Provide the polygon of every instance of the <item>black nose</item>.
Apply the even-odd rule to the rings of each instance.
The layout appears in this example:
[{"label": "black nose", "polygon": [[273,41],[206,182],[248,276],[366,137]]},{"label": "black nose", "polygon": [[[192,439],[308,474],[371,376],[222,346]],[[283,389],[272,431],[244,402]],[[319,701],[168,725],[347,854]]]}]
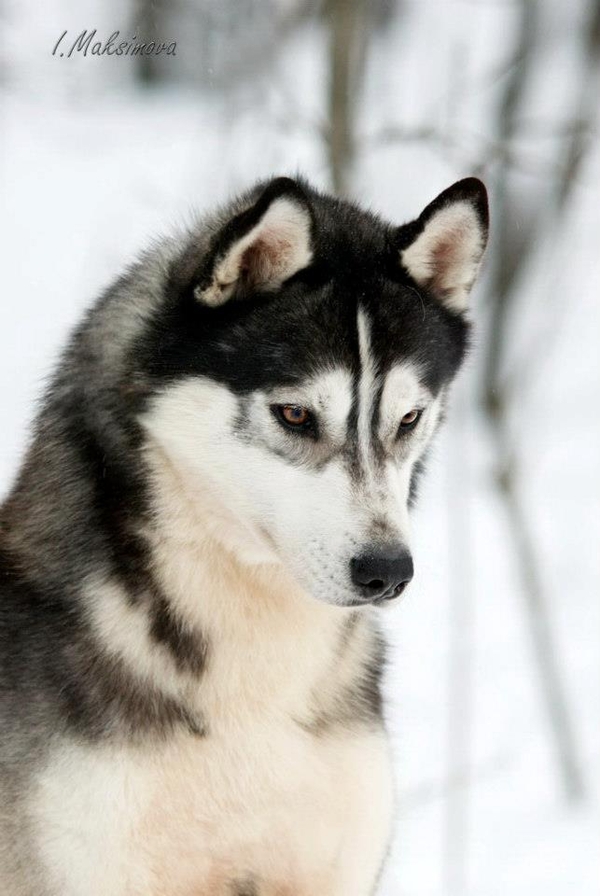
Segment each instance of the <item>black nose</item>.
[{"label": "black nose", "polygon": [[391,599],[400,595],[413,576],[413,562],[410,553],[404,548],[397,546],[381,550],[371,550],[350,560],[351,578],[362,599],[366,601],[377,601]]}]

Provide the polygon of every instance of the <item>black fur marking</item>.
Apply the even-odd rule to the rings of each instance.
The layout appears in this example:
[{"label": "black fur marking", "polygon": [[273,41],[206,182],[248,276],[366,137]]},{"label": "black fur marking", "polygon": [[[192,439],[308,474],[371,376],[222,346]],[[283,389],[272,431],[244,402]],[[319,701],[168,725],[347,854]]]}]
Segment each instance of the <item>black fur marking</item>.
[{"label": "black fur marking", "polygon": [[95,742],[103,738],[114,736],[132,740],[143,739],[149,734],[163,738],[182,729],[196,736],[207,736],[207,728],[203,720],[193,716],[185,706],[146,683],[136,682],[121,661],[94,653],[90,644],[89,656],[82,652],[72,658],[75,673],[63,683],[60,694],[63,705],[63,713],[70,726],[84,738]]},{"label": "black fur marking", "polygon": [[204,671],[208,657],[209,645],[207,639],[201,633],[192,631],[180,620],[163,595],[156,595],[151,612],[152,620],[150,633],[156,642],[163,645],[170,650],[179,669],[199,675]]},{"label": "black fur marking", "polygon": [[156,323],[145,332],[136,361],[157,385],[187,376],[206,375],[241,394],[278,385],[295,383],[325,368],[342,366],[358,372],[357,311],[360,304],[369,316],[374,357],[383,373],[400,360],[413,359],[423,367],[426,382],[434,390],[453,375],[465,351],[468,326],[464,319],[447,311],[438,301],[422,289],[422,301],[415,302],[414,287],[399,265],[396,231],[355,206],[320,195],[303,182],[299,183],[314,220],[314,263],[304,272],[299,272],[274,293],[260,293],[210,309],[193,299],[194,274],[189,272],[191,247],[172,263],[165,309]]},{"label": "black fur marking", "polygon": [[250,418],[249,409],[246,401],[244,397],[239,397],[237,407],[237,412],[232,425],[232,430],[236,437],[244,441],[249,440],[249,434],[248,430],[250,422]]},{"label": "black fur marking", "polygon": [[73,734],[82,739],[94,742],[108,738],[125,738],[135,740],[149,734],[162,738],[177,730],[185,730],[204,737],[207,730],[203,719],[192,717],[186,707],[144,682],[137,682],[121,660],[103,652],[91,634],[78,606],[61,596],[41,592],[27,583],[7,553],[0,551],[2,598],[0,606],[0,629],[2,636],[0,661],[0,709],[17,724],[23,726],[22,736],[30,751],[36,730],[44,729]]},{"label": "black fur marking", "polygon": [[378,436],[378,431],[380,423],[381,402],[385,381],[384,377],[378,377],[377,389],[373,398],[371,426],[371,442],[374,459],[375,464],[382,464],[385,459],[385,452]]},{"label": "black fur marking", "polygon": [[[309,719],[300,722],[301,728],[316,736],[325,736],[339,728],[354,730],[366,727],[380,727],[383,716],[381,682],[385,660],[385,651],[383,642],[380,637],[374,635],[370,653],[362,658],[352,682],[339,690],[326,705],[320,705]],[[361,620],[360,612],[355,611],[349,617],[342,629],[337,661],[339,663],[349,646]]]},{"label": "black fur marking", "polygon": [[125,460],[128,454],[135,456],[141,443],[141,435],[137,427],[132,426],[128,435],[128,444],[108,445],[106,431],[96,434],[86,420],[82,407],[71,416],[65,431],[66,440],[76,448],[88,481],[92,484],[91,509],[92,518],[100,528],[105,549],[105,558],[111,565],[114,573],[126,587],[128,595],[135,600],[148,586],[150,577],[148,572],[150,560],[148,546],[139,533],[139,520],[147,517],[146,485],[139,479],[139,472],[134,473],[132,463]]},{"label": "black fur marking", "polygon": [[359,482],[362,478],[363,473],[359,459],[358,446],[359,389],[359,384],[361,368],[358,358],[358,332],[355,320],[353,331],[356,349],[356,355],[353,360],[352,371],[352,394],[351,405],[347,420],[346,437],[344,442],[343,453],[349,474],[352,481]]},{"label": "black fur marking", "polygon": [[413,507],[417,500],[419,484],[426,467],[426,457],[422,457],[415,463],[411,478],[409,494],[409,506]]}]

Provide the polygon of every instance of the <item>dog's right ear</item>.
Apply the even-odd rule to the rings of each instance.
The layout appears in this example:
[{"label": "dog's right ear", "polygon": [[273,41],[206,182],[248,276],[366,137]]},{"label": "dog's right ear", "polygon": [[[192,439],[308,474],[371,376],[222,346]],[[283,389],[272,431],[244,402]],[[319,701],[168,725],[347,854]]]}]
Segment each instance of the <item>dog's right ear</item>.
[{"label": "dog's right ear", "polygon": [[415,283],[427,289],[443,305],[454,313],[462,314],[466,311],[470,291],[477,275],[487,240],[489,223],[489,215],[486,189],[479,179],[470,177],[457,182],[446,190],[427,206],[417,220],[400,228],[397,237],[401,265]]},{"label": "dog's right ear", "polygon": [[281,177],[270,182],[253,206],[236,216],[225,225],[215,239],[199,282],[194,291],[195,299],[213,308],[222,305],[235,295],[244,295],[254,290],[270,292],[275,290],[296,273],[309,265],[312,259],[312,238],[313,220],[308,200],[300,186],[291,178]]}]

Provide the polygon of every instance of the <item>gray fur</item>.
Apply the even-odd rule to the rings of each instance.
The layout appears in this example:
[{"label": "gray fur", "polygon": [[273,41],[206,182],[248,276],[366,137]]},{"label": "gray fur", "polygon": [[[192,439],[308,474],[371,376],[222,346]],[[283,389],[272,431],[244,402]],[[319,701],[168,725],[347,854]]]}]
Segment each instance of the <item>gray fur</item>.
[{"label": "gray fur", "polygon": [[[181,619],[156,575],[152,546],[160,535],[156,528],[144,432],[139,421],[152,399],[178,382],[197,375],[226,385],[241,399],[234,428],[241,441],[253,438],[244,397],[271,382],[293,382],[332,362],[356,371],[356,308],[362,304],[382,307],[377,348],[381,379],[397,357],[414,357],[422,364],[431,394],[437,394],[453,378],[467,347],[468,325],[425,293],[415,313],[413,283],[394,261],[410,235],[349,204],[322,195],[303,182],[279,181],[259,185],[212,216],[198,221],[187,231],[156,243],[99,298],[69,341],[44,398],[22,468],[0,514],[0,874],[15,896],[59,896],[46,887],[31,836],[32,786],[51,753],[70,743],[83,745],[161,743],[183,731],[195,738],[210,738],[211,721],[157,683],[142,689],[122,659],[101,642],[94,628],[90,581],[114,583],[129,608],[147,625],[153,644],[199,694],[214,656],[210,638]],[[310,208],[316,262],[271,297],[238,295],[229,307],[207,311],[193,297],[225,245],[268,191],[290,192]],[[363,613],[353,612],[342,627],[332,664],[342,664],[348,651],[366,645],[355,674],[339,688],[316,693],[311,713],[295,720],[309,734],[321,737],[336,729],[353,730],[382,726],[380,678],[384,650],[375,631],[366,638]],[[342,451],[357,483],[362,477],[356,446],[356,418],[351,416],[343,450],[320,444],[312,453],[298,447],[279,453],[289,463],[312,466],[317,474]],[[259,896],[258,883],[242,876],[232,887],[236,896]],[[388,539],[385,520],[373,523],[373,539]],[[395,301],[406,317],[396,322]]]}]

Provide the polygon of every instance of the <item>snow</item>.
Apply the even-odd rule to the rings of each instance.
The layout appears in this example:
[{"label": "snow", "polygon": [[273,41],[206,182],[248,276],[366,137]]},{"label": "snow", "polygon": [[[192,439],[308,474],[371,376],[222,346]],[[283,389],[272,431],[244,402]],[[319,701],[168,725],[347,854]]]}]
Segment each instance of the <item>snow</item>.
[{"label": "snow", "polygon": [[[530,636],[523,590],[508,538],[506,513],[493,486],[493,446],[476,406],[480,367],[476,352],[457,389],[448,427],[437,444],[414,523],[417,578],[400,605],[385,613],[391,654],[386,682],[387,708],[398,786],[397,829],[379,896],[594,896],[598,891],[598,755],[600,744],[600,563],[599,270],[596,258],[600,233],[600,148],[594,141],[557,239],[550,230],[532,255],[514,324],[511,369],[524,370],[512,423],[519,447],[524,500],[533,525],[555,642],[585,781],[585,798],[570,804],[563,795]],[[0,305],[0,492],[6,492],[22,453],[35,403],[67,332],[93,298],[148,239],[264,175],[300,170],[327,187],[327,165],[317,129],[324,116],[324,35],[315,27],[299,27],[273,62],[275,72],[222,93],[179,86],[141,93],[131,81],[131,65],[117,75],[106,60],[50,58],[50,50],[63,29],[120,28],[116,6],[86,1],[74,16],[69,4],[55,0],[44,9],[28,1],[8,8],[8,59],[2,90],[3,299]],[[361,132],[373,136],[386,124],[434,125],[449,135],[447,149],[423,143],[363,147],[356,179],[357,198],[401,223],[455,179],[466,174],[483,145],[495,94],[493,74],[507,64],[512,43],[506,4],[407,3],[395,26],[378,35],[370,57]],[[568,84],[577,66],[559,38],[569,21],[565,6],[555,0],[546,26],[559,61],[534,87],[536,108],[550,115],[554,101],[568,103]],[[458,53],[467,98],[458,109],[438,110]],[[532,352],[540,356],[532,371],[526,363]],[[573,17],[582,15],[583,3],[573,3]],[[475,297],[475,318],[486,318]]]}]

